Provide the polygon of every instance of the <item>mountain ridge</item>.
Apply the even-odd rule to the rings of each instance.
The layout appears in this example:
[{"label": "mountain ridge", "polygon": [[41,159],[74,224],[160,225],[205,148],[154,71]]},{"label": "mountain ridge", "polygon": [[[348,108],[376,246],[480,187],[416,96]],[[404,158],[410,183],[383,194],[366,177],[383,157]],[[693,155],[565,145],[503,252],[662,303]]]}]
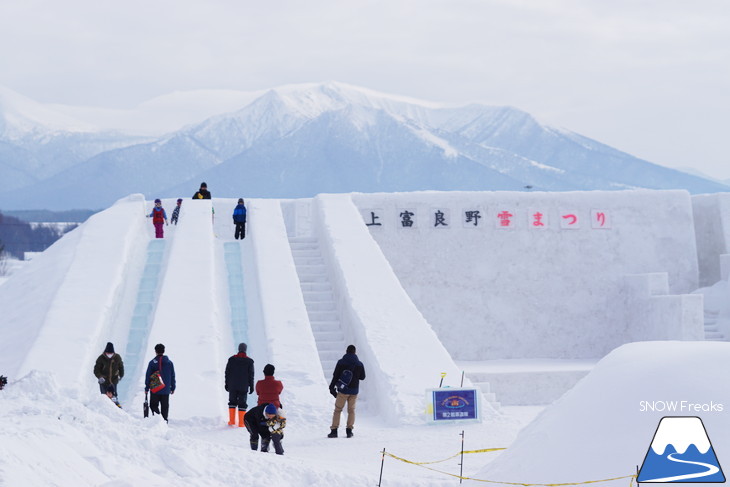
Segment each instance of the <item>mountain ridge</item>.
[{"label": "mountain ridge", "polygon": [[0,208],[25,209],[48,207],[59,209],[104,207],[126,194],[141,192],[149,198],[193,194],[200,181],[206,180],[214,195],[281,198],[310,197],[322,192],[392,192],[422,190],[539,190],[552,191],[643,188],[660,189],[685,189],[695,194],[730,190],[725,184],[653,164],[571,131],[543,125],[528,113],[511,107],[477,104],[449,105],[390,95],[338,82],[289,85],[264,91],[244,105],[157,137],[136,137],[102,131],[83,133],[49,131],[46,138],[0,140]]}]

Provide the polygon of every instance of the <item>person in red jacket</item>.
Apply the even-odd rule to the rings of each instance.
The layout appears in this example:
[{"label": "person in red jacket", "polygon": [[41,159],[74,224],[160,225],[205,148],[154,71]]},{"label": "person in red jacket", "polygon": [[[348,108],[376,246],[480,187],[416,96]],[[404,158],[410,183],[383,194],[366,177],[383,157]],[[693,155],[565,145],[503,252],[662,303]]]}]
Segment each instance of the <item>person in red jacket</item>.
[{"label": "person in red jacket", "polygon": [[275,367],[271,364],[267,364],[263,369],[264,379],[257,382],[255,388],[258,398],[258,405],[269,403],[273,404],[278,408],[282,407],[280,400],[280,394],[283,390],[283,386],[282,382],[274,378]]}]

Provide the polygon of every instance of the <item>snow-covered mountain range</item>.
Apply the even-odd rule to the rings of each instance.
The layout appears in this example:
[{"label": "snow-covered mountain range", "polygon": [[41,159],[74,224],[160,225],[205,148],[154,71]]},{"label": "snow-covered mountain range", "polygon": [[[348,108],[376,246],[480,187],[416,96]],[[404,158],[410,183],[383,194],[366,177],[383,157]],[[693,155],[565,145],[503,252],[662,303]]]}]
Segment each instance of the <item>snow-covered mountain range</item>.
[{"label": "snow-covered mountain range", "polygon": [[[175,129],[163,135],[148,136],[98,129],[88,122],[92,110],[41,104],[5,89],[0,90],[0,209],[55,208],[104,208],[120,197],[136,191],[154,197],[189,197],[204,180],[215,196],[273,197],[280,198],[309,197],[322,192],[384,192],[426,190],[609,190],[641,187],[658,189],[681,188],[697,193],[728,191],[730,186],[647,162],[570,131],[544,126],[527,113],[513,108],[481,105],[449,106],[374,92],[363,88],[333,82],[287,86],[257,93],[228,92],[217,95],[213,92],[173,96],[145,105],[137,113],[147,119],[155,113]],[[132,114],[117,112],[120,124],[129,128]],[[170,121],[175,113],[179,115],[179,127]],[[116,116],[112,111],[105,112],[106,119]]]}]

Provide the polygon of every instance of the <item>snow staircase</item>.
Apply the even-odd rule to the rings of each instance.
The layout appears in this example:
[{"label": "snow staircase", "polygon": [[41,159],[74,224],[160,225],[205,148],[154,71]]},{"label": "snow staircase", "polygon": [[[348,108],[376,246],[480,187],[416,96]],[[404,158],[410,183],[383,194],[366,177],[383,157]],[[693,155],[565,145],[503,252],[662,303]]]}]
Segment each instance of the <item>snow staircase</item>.
[{"label": "snow staircase", "polygon": [[317,347],[325,378],[328,384],[337,361],[345,354],[346,345],[332,288],[328,276],[326,266],[320,252],[318,241],[316,237],[290,237],[289,242],[296,267],[305,304]]},{"label": "snow staircase", "polygon": [[717,325],[717,320],[719,312],[715,310],[709,310],[705,308],[704,313],[704,333],[706,341],[726,341],[724,334],[719,331],[719,327]]}]

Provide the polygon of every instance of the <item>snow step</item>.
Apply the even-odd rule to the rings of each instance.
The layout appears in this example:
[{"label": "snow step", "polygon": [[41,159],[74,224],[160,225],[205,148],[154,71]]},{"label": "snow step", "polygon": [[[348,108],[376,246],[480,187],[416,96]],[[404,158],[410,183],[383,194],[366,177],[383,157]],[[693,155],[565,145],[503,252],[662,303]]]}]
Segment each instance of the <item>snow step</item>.
[{"label": "snow step", "polygon": [[301,283],[301,288],[303,293],[314,292],[332,292],[332,288],[329,282],[321,281],[323,282],[313,282]]},{"label": "snow step", "polygon": [[337,311],[332,311],[310,310],[309,306],[313,305],[311,303],[307,305],[308,310],[308,314],[311,322],[325,322],[323,321],[332,322],[336,321],[339,322],[339,316]]},{"label": "snow step", "polygon": [[307,307],[308,311],[336,311],[336,306],[334,301],[309,301]]},{"label": "snow step", "polygon": [[343,350],[333,351],[335,350],[319,350],[319,356],[321,361],[329,360],[335,362],[341,358],[344,353]]},{"label": "snow step", "polygon": [[327,271],[325,265],[313,265],[303,264],[305,265],[296,264],[296,269],[299,275],[326,275]]},{"label": "snow step", "polygon": [[718,332],[706,332],[705,335],[705,340],[722,340],[724,339],[724,335],[722,333]]},{"label": "snow step", "polygon": [[324,266],[324,261],[321,257],[317,256],[301,257],[295,254],[295,261],[297,266],[301,265]]},{"label": "snow step", "polygon": [[338,353],[340,353],[342,349],[341,344],[341,340],[330,341],[332,340],[324,341],[316,340],[319,351],[335,351]]},{"label": "snow step", "polygon": [[315,274],[305,275],[299,274],[300,281],[308,283],[328,283],[328,278],[326,274],[319,274],[313,275]]},{"label": "snow step", "polygon": [[303,296],[306,301],[313,302],[330,302],[334,303],[333,293],[330,291],[303,291]]},{"label": "snow step", "polygon": [[314,333],[315,333],[315,337],[321,333],[331,333],[335,332],[342,333],[341,328],[339,322],[335,321],[311,321],[310,319],[310,324]]},{"label": "snow step", "polygon": [[339,343],[344,343],[344,336],[339,327],[335,330],[331,331],[318,331],[315,338],[318,342],[321,341],[322,343],[336,341]]},{"label": "snow step", "polygon": [[296,260],[304,258],[321,258],[321,254],[318,249],[304,248],[302,249],[292,248],[292,253],[295,259]]}]

